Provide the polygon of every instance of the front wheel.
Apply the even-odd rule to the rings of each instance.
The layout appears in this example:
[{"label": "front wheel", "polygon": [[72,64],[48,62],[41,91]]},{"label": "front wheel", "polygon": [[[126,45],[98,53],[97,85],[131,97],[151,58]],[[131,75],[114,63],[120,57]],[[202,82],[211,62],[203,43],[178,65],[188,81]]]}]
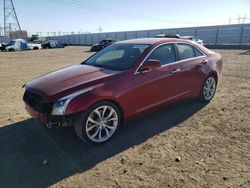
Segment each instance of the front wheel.
[{"label": "front wheel", "polygon": [[214,76],[209,76],[205,81],[202,88],[200,96],[200,100],[204,102],[210,102],[214,96],[216,91],[217,83],[217,82]]},{"label": "front wheel", "polygon": [[74,127],[77,135],[81,139],[85,141],[96,144],[105,142],[108,140],[115,134],[119,127],[121,120],[121,116],[119,110],[116,105],[110,102],[101,102],[93,106],[88,110],[82,114],[76,119]]}]

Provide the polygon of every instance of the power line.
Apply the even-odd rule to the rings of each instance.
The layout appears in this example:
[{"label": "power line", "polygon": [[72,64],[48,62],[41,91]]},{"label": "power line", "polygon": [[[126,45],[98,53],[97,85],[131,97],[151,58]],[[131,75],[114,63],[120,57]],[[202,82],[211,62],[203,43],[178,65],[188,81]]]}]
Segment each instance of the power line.
[{"label": "power line", "polygon": [[101,26],[99,26],[97,30],[97,32],[98,30],[100,34],[103,30]]},{"label": "power line", "polygon": [[85,2],[82,2],[78,0],[50,0],[53,2],[64,5],[69,6],[76,8],[88,10],[94,12],[102,13],[108,15],[116,16],[133,19],[153,22],[168,23],[178,23],[178,22],[183,24],[184,23],[195,24],[194,22],[177,20],[172,19],[168,19],[151,16],[128,12],[123,10],[122,11],[114,9],[104,7]]},{"label": "power line", "polygon": [[238,23],[239,24],[244,24],[245,22],[248,18],[247,19],[247,15],[246,13],[244,17],[239,15],[238,13],[238,19],[237,17]]},{"label": "power line", "polygon": [[93,5],[95,6],[90,6],[87,4],[80,3],[75,1],[74,2],[66,0],[50,0],[58,4],[60,4],[73,7],[76,8],[84,9],[94,12],[101,12],[107,15],[111,15],[115,16],[113,15],[124,16],[120,14],[120,13],[113,10],[111,10],[104,8],[100,7]]}]

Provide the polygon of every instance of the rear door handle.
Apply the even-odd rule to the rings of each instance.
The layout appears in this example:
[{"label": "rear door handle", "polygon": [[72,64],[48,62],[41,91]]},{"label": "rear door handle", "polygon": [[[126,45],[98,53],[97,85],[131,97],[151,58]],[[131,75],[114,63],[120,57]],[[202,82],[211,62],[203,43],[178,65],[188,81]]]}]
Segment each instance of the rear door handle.
[{"label": "rear door handle", "polygon": [[195,68],[201,68],[209,62],[207,59],[203,59],[202,62],[196,65],[195,64]]},{"label": "rear door handle", "polygon": [[181,71],[181,69],[174,69],[170,71],[172,72],[170,73],[175,74]]},{"label": "rear door handle", "polygon": [[207,60],[202,60],[202,64],[206,64],[210,61]]}]

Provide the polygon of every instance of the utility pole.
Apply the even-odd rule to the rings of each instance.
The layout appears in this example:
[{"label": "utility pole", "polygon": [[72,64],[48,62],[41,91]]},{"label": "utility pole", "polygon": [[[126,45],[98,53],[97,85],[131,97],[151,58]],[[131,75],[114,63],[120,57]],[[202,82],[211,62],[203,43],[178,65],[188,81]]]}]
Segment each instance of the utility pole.
[{"label": "utility pole", "polygon": [[14,37],[12,36],[11,36],[11,32],[18,31],[16,32],[20,32],[21,37],[23,38],[23,35],[16,12],[14,7],[13,0],[4,0],[4,36],[7,37]]},{"label": "utility pole", "polygon": [[245,14],[245,15],[242,22],[244,23],[242,24],[244,24],[247,18],[247,14]]},{"label": "utility pole", "polygon": [[0,37],[4,36],[3,32],[4,28],[0,25]]},{"label": "utility pole", "polygon": [[239,24],[244,24],[247,19],[247,14],[245,14],[244,18],[243,16],[241,17],[238,13],[238,19],[237,17],[238,23]]},{"label": "utility pole", "polygon": [[100,27],[96,30],[99,31],[100,34],[103,30],[101,26],[98,26]]}]

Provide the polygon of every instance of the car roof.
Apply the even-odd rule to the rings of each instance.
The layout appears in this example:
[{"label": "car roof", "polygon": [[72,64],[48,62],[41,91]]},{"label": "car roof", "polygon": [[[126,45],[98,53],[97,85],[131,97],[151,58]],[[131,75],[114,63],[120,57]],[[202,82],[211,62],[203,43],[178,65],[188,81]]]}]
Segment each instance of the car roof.
[{"label": "car roof", "polygon": [[136,39],[126,40],[114,43],[117,44],[141,44],[153,46],[156,46],[163,43],[187,43],[196,47],[203,51],[205,54],[209,54],[214,53],[214,52],[208,49],[203,46],[201,46],[195,42],[190,40],[185,39],[173,38],[139,38],[141,39]]},{"label": "car roof", "polygon": [[196,36],[181,36],[181,38],[194,38]]},{"label": "car roof", "polygon": [[117,43],[117,44],[121,43],[125,44],[123,43],[136,44],[147,44],[151,45],[163,43],[170,42],[187,42],[187,40],[180,39],[174,38],[142,38],[138,39],[135,39],[125,40],[118,42]]}]

